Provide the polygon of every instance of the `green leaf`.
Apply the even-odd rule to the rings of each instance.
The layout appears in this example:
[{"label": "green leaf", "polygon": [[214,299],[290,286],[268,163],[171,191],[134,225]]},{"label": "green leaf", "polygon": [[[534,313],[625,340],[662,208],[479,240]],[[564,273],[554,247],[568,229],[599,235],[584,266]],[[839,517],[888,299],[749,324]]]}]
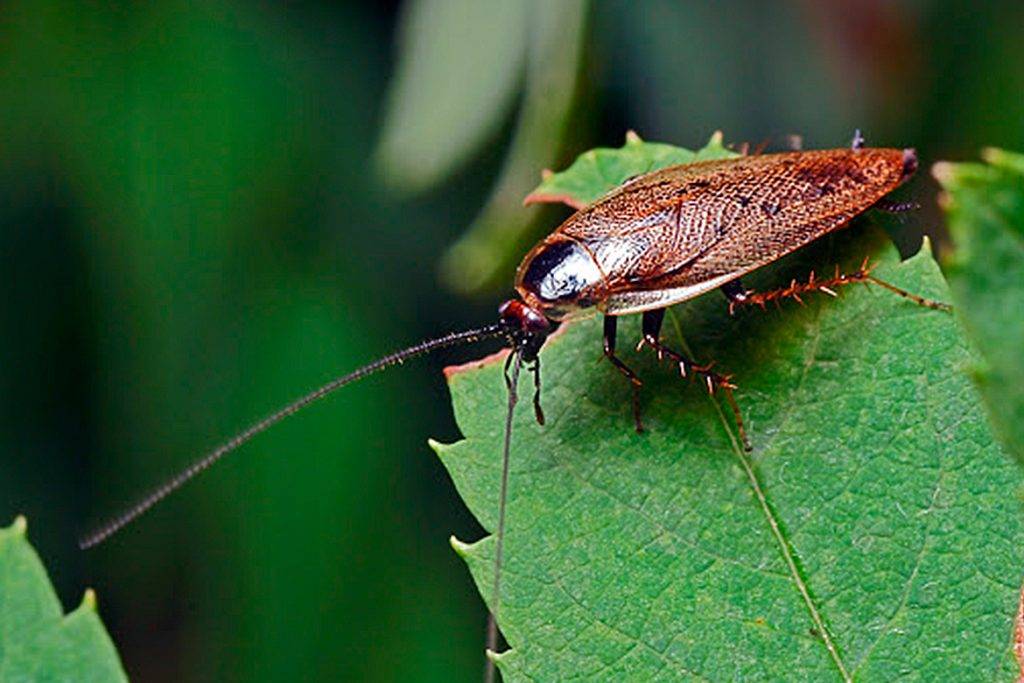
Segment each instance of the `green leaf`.
[{"label": "green leaf", "polygon": [[87,681],[95,682],[128,681],[116,652],[96,612],[96,599],[92,591],[87,591],[80,606],[68,615],[63,615],[60,603],[35,552],[25,538],[26,521],[19,517],[10,527],[0,530],[0,679],[7,681]]},{"label": "green leaf", "polygon": [[694,151],[667,144],[644,142],[635,132],[629,132],[622,148],[597,148],[581,154],[570,167],[563,172],[547,174],[540,185],[526,198],[525,203],[561,202],[578,209],[590,204],[632,177],[670,166],[701,161],[737,157],[738,153],[723,147],[721,132],[716,132],[704,148]]},{"label": "green leaf", "polygon": [[932,172],[945,188],[944,204],[955,249],[944,262],[957,310],[983,359],[975,366],[974,375],[999,433],[1008,449],[1024,460],[1024,155],[989,148],[983,155],[988,164],[968,163],[937,163]]},{"label": "green leaf", "polygon": [[[1013,680],[1018,670],[1011,651],[1012,625],[1024,570],[1024,516],[1021,509],[1022,471],[996,444],[975,390],[963,371],[971,356],[955,316],[915,305],[880,288],[856,286],[826,298],[728,317],[724,300],[715,293],[676,307],[665,328],[669,342],[733,375],[754,451],[739,449],[728,408],[648,355],[630,350],[640,331],[634,316],[620,327],[622,357],[642,376],[646,434],[634,433],[626,382],[601,356],[601,324],[594,319],[569,326],[551,339],[542,353],[546,426],[535,425],[528,405],[516,412],[499,623],[512,649],[498,657],[505,680],[867,680]],[[436,449],[469,507],[488,530],[495,529],[505,391],[499,358],[449,373],[455,413],[466,440]],[[947,298],[946,285],[928,249],[900,264],[892,245],[849,240],[849,233],[812,249],[814,266],[843,262],[853,268],[867,252],[880,258],[876,276],[927,297]],[[493,537],[468,545],[453,541],[490,605]],[[786,272],[759,272],[749,286],[764,290],[806,270],[789,259]],[[520,391],[530,397],[527,373]]]},{"label": "green leaf", "polygon": [[513,102],[523,75],[528,40],[527,25],[532,3],[522,0],[495,3],[470,0],[414,0],[407,4],[401,32],[398,69],[390,90],[386,121],[377,153],[380,169],[391,186],[412,191],[428,188],[455,170],[485,141],[496,134]]}]

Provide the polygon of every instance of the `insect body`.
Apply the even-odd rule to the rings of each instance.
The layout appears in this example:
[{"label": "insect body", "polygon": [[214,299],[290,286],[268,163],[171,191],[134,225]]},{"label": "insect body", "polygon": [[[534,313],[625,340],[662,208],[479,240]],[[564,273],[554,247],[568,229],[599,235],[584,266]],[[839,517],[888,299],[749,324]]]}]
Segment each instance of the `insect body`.
[{"label": "insect body", "polygon": [[391,354],[315,390],[266,417],[207,454],[124,512],[82,540],[83,548],[100,543],[215,462],[286,417],[343,386],[408,359],[437,349],[500,337],[511,349],[506,366],[509,391],[495,554],[496,562],[488,648],[496,650],[497,634],[494,616],[497,612],[511,433],[511,416],[516,400],[516,383],[522,365],[533,371],[536,387],[534,400],[538,422],[544,423],[539,401],[540,378],[539,353],[552,329],[557,323],[599,313],[604,314],[604,355],[632,384],[636,430],[642,430],[638,396],[641,380],[615,353],[617,316],[642,313],[643,344],[677,365],[680,373],[701,378],[711,392],[722,388],[736,415],[741,437],[746,442],[729,378],[698,364],[660,343],[660,331],[665,308],[720,287],[733,305],[766,301],[811,290],[834,294],[830,287],[854,281],[872,281],[929,307],[942,307],[870,277],[866,266],[853,275],[792,285],[784,290],[759,294],[746,291],[739,278],[839,228],[876,203],[914,172],[917,158],[913,150],[861,148],[857,136],[852,149],[785,153],[703,162],[662,169],[634,178],[574,215],[527,253],[518,269],[514,286],[519,296],[500,305],[498,322],[478,329],[453,333]]},{"label": "insect body", "polygon": [[571,318],[593,308],[608,315],[621,315],[662,308],[694,297],[769,263],[843,225],[893,190],[916,169],[916,155],[909,149],[842,149],[789,153],[711,161],[667,168],[632,180],[594,204],[576,213],[528,253],[518,271],[515,288],[526,303],[553,320]]},{"label": "insect body", "polygon": [[[720,287],[732,303],[743,303],[749,294],[738,281],[741,276],[767,264],[844,225],[883,198],[914,172],[917,162],[914,150],[857,148],[787,153],[702,162],[668,168],[637,177],[575,214],[531,250],[518,268],[515,287],[525,305],[504,304],[507,310],[520,313],[525,335],[544,336],[549,327],[538,328],[535,321],[542,317],[557,321],[605,313],[604,354],[634,386],[634,414],[637,431],[642,431],[638,393],[641,381],[616,355],[616,315],[644,313],[642,344],[677,363],[682,374],[699,374],[710,390],[734,388],[728,379],[662,345],[659,336],[665,308]],[[744,440],[739,412],[728,393]]]},{"label": "insect body", "polygon": [[526,303],[554,319],[571,317],[592,307],[614,316],[669,306],[719,287],[802,246],[843,225],[889,193],[917,167],[913,150],[836,150],[746,157],[671,167],[636,178],[570,218],[525,256],[516,277],[516,289]]}]

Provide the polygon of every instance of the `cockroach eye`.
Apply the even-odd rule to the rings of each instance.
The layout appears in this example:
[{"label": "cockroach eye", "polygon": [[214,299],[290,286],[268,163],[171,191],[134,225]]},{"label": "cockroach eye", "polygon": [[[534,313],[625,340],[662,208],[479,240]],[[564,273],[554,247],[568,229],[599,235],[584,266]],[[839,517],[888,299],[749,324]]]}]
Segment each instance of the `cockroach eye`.
[{"label": "cockroach eye", "polygon": [[550,325],[548,319],[540,312],[515,299],[504,302],[499,308],[499,315],[503,323],[517,331],[532,333],[539,332],[548,332]]},{"label": "cockroach eye", "polygon": [[515,299],[504,302],[499,308],[499,317],[512,345],[522,356],[524,361],[530,362],[536,359],[539,352],[551,330],[551,324],[543,313]]},{"label": "cockroach eye", "polygon": [[581,296],[585,291],[602,282],[603,277],[592,256],[578,242],[566,240],[554,242],[543,246],[535,253],[523,272],[520,287],[534,296],[546,308],[560,308],[566,304],[578,307],[593,303],[591,298]]}]

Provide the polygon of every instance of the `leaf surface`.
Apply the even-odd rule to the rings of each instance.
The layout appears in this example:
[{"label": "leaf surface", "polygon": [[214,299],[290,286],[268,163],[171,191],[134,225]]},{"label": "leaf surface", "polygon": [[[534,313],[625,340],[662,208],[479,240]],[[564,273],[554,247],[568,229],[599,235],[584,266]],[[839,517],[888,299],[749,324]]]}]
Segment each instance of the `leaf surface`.
[{"label": "leaf surface", "polygon": [[65,616],[40,560],[25,538],[26,525],[23,518],[18,518],[13,525],[0,531],[0,681],[75,681],[103,683],[127,680],[116,652],[97,614],[94,594],[88,590],[79,607]]},{"label": "leaf surface", "polygon": [[[728,408],[651,357],[630,350],[640,331],[635,317],[619,326],[621,356],[643,377],[644,435],[633,432],[627,383],[601,356],[601,324],[595,319],[567,326],[550,339],[542,354],[546,427],[537,427],[527,406],[516,412],[499,622],[511,648],[498,659],[506,680],[892,680],[900,676],[922,680],[1013,679],[1018,671],[1010,646],[1024,563],[1021,469],[996,443],[978,395],[964,370],[973,359],[956,316],[922,308],[877,287],[856,286],[831,299],[728,316],[724,299],[714,293],[674,308],[666,324],[666,340],[700,361],[717,360],[720,371],[733,373],[754,451],[740,450]],[[436,447],[467,505],[489,531],[495,529],[505,397],[500,362],[494,359],[449,374],[454,407],[465,441]],[[902,264],[890,244],[855,227],[745,282],[762,291],[829,263],[855,267],[867,253],[881,261],[876,276],[929,298],[948,299],[947,287],[928,249]],[[493,537],[469,545],[453,541],[490,605]],[[605,192],[592,183],[572,196],[589,200]],[[529,398],[529,375],[525,373],[521,393]]]},{"label": "leaf surface", "polygon": [[645,142],[636,133],[630,132],[621,148],[597,148],[580,155],[566,171],[546,175],[542,182],[525,200],[526,204],[553,202],[561,202],[578,209],[591,203],[632,177],[668,166],[740,156],[737,152],[725,148],[722,144],[722,133],[716,132],[704,147],[696,151],[661,143]]},{"label": "leaf surface", "polygon": [[984,152],[987,163],[944,163],[936,165],[934,173],[943,185],[951,235],[955,249],[945,263],[954,300],[968,332],[980,351],[981,360],[974,369],[974,375],[1000,435],[1011,452],[1024,460],[1024,155],[992,149]]}]

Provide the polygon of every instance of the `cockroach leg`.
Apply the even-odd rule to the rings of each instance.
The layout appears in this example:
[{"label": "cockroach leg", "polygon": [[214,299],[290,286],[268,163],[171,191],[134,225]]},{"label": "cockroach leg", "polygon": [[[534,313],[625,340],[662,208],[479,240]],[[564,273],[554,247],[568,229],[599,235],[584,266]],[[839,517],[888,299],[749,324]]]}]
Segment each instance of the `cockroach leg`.
[{"label": "cockroach leg", "polygon": [[865,139],[861,133],[860,129],[855,129],[853,137],[851,141],[851,149],[855,151],[863,149],[865,145]]},{"label": "cockroach leg", "polygon": [[722,292],[729,302],[729,311],[730,315],[734,314],[736,308],[748,303],[748,298],[753,293],[745,288],[739,278],[737,278],[727,283],[720,288]]},{"label": "cockroach leg", "polygon": [[928,299],[902,289],[884,281],[878,279],[870,275],[867,275],[865,282],[873,283],[890,291],[919,305],[930,309],[951,312],[953,309],[951,305],[946,303]]},{"label": "cockroach leg", "polygon": [[874,204],[873,207],[890,213],[903,213],[920,209],[920,205],[915,202],[910,201],[902,202],[897,202],[887,198],[883,198]]},{"label": "cockroach leg", "polygon": [[643,337],[638,349],[648,346],[655,352],[661,361],[667,359],[676,364],[681,376],[699,378],[708,387],[709,393],[713,393],[717,389],[736,389],[735,385],[731,383],[729,376],[719,374],[711,370],[713,363],[706,365],[698,365],[690,359],[660,342],[660,331],[664,318],[665,308],[643,312],[642,323]]},{"label": "cockroach leg", "polygon": [[541,390],[540,367],[540,357],[534,359],[528,369],[533,373],[534,381],[534,386],[533,405],[535,414],[535,418],[538,424],[542,426],[545,424],[545,416],[540,402]]},{"label": "cockroach leg", "polygon": [[644,312],[642,319],[643,338],[637,349],[648,346],[657,353],[659,360],[667,359],[674,363],[683,377],[699,378],[706,386],[710,395],[720,390],[732,410],[740,439],[745,450],[752,450],[738,405],[733,395],[736,385],[732,383],[731,376],[717,373],[712,370],[713,362],[706,365],[698,365],[688,358],[660,342],[660,333],[664,317],[665,309],[657,309]]},{"label": "cockroach leg", "polygon": [[837,265],[833,275],[825,278],[819,278],[812,270],[806,282],[791,281],[788,286],[765,292],[757,292],[745,291],[742,299],[732,297],[726,294],[730,299],[730,314],[740,305],[758,305],[763,309],[770,302],[776,303],[789,297],[803,305],[802,295],[818,292],[836,298],[840,287],[856,283],[875,284],[888,290],[921,306],[936,310],[951,311],[952,307],[948,304],[924,298],[875,277],[871,273],[875,266],[870,264],[866,257],[857,270],[850,273],[842,273]]},{"label": "cockroach leg", "polygon": [[636,431],[641,434],[643,430],[640,405],[640,390],[642,382],[632,369],[615,355],[617,328],[617,317],[608,315],[604,317],[603,339],[605,356],[632,385],[632,404]]}]

